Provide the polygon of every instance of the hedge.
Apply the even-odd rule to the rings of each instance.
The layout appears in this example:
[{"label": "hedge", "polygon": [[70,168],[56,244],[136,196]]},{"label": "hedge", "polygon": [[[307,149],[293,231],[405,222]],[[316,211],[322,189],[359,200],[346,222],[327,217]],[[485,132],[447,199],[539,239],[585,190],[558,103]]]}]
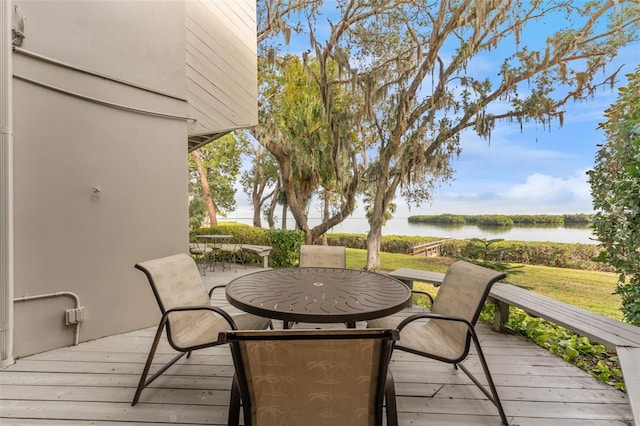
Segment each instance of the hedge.
[{"label": "hedge", "polygon": [[[610,266],[593,260],[598,254],[600,249],[597,245],[545,242],[515,241],[501,241],[493,244],[494,249],[503,248],[508,249],[499,255],[501,259],[487,259],[493,261],[497,261],[539,265],[555,267],[602,271],[611,271]],[[469,240],[450,239],[443,242],[441,255],[451,257],[468,257],[476,246]]]},{"label": "hedge", "polygon": [[[598,245],[544,242],[514,241],[501,241],[493,244],[493,248],[507,248],[508,250],[500,254],[500,259],[487,259],[493,261],[497,261],[609,272],[612,270],[608,265],[592,260],[600,253]],[[256,228],[246,224],[226,223],[213,228],[200,228],[191,232],[190,241],[195,242],[195,235],[206,234],[228,234],[234,236],[234,242],[245,244],[270,245],[273,249],[270,259],[273,266],[280,267],[297,265],[297,254],[299,246],[303,241],[302,231],[285,231]],[[442,240],[440,237],[392,236],[382,236],[381,251],[390,253],[411,254],[414,246],[425,243]],[[366,234],[356,234],[336,233],[327,235],[328,244],[366,250]],[[474,245],[470,240],[445,239],[442,245],[442,256],[451,257],[469,257]]]}]

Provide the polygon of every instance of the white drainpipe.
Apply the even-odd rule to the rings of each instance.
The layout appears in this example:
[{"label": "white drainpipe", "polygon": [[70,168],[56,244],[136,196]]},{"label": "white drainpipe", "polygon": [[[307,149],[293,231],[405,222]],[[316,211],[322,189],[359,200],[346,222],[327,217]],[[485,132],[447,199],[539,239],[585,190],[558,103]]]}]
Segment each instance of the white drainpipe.
[{"label": "white drainpipe", "polygon": [[0,369],[14,363],[13,354],[13,301],[14,283],[13,242],[13,113],[12,84],[13,80],[12,57],[12,30],[13,2],[9,0],[1,0],[0,5],[0,116],[0,300]]}]

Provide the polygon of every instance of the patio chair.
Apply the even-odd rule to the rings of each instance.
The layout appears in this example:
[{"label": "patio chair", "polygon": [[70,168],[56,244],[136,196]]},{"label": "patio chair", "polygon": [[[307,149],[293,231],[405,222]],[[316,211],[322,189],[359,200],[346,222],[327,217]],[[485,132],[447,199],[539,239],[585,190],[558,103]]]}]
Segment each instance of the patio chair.
[{"label": "patio chair", "polygon": [[[346,248],[342,246],[302,245],[301,244],[299,252],[299,267],[321,267],[346,268]],[[290,324],[285,322],[283,326],[285,328],[289,328]],[[354,324],[347,324],[347,326],[354,326]]]},{"label": "patio chair", "polygon": [[299,267],[327,267],[346,268],[346,250],[344,246],[332,246],[310,245],[301,245],[299,253]]},{"label": "patio chair", "polygon": [[[368,326],[374,328],[397,328],[400,332],[400,339],[396,345],[397,349],[452,364],[456,370],[459,366],[497,408],[503,424],[508,425],[507,419],[493,381],[477,335],[474,328],[492,285],[499,280],[506,277],[503,273],[463,261],[457,261],[449,267],[432,305],[430,313],[417,314],[400,321],[397,317],[387,317],[368,321]],[[473,341],[488,384],[489,390],[478,381],[461,362],[466,359],[469,353],[471,339]]]},{"label": "patio chair", "polygon": [[[189,359],[193,350],[215,346],[225,343],[217,339],[220,332],[225,330],[252,329],[260,330],[272,325],[269,319],[247,314],[232,316],[222,309],[211,305],[211,296],[214,290],[225,286],[214,286],[208,294],[196,263],[189,255],[183,253],[139,263],[134,266],[145,273],[151,286],[162,315],[133,400],[132,405],[136,405],[143,389],[151,383],[171,366],[186,354]],[[165,327],[168,341],[172,348],[180,353],[147,379],[151,365],[161,337]]]},{"label": "patio chair", "polygon": [[230,270],[232,263],[237,273],[237,266],[238,262],[242,264],[245,270],[246,266],[244,263],[244,259],[242,249],[242,244],[238,243],[230,243],[221,244],[220,249],[220,257],[224,270],[224,262],[227,261]]},{"label": "patio chair", "polygon": [[203,270],[203,274],[207,275],[206,274],[206,270],[208,266],[207,259],[212,253],[213,249],[204,243],[189,243],[189,249],[190,253],[197,265]]},{"label": "patio chair", "polygon": [[383,425],[383,405],[386,399],[386,425],[397,426],[397,414],[393,381],[388,367],[394,343],[398,336],[397,330],[364,329],[352,330],[334,330],[231,331],[222,333],[219,340],[229,342],[236,372],[233,380],[228,425],[239,425],[240,404],[243,408],[244,426],[324,425],[379,426]]}]

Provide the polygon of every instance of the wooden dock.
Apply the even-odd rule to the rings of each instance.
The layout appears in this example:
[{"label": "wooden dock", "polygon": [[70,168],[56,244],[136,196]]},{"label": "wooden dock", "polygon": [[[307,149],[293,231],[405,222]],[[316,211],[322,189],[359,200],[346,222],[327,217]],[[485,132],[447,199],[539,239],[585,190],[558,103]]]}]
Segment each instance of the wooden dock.
[{"label": "wooden dock", "polygon": [[431,242],[420,244],[413,247],[411,253],[414,257],[419,255],[421,256],[432,257],[438,256],[441,254],[442,244],[443,240],[439,240]]},{"label": "wooden dock", "polygon": [[[140,403],[132,408],[130,403],[156,328],[151,328],[108,337],[20,359],[15,364],[0,371],[0,425],[164,425],[171,424],[194,425],[226,425],[233,366],[227,346],[196,351],[191,358],[181,360],[142,393]],[[478,329],[481,341],[511,425],[632,425],[631,409],[625,394],[601,382],[523,338],[493,332],[487,324],[479,324]],[[400,425],[500,425],[500,420],[495,408],[461,371],[456,372],[450,365],[395,351],[390,369],[395,377]],[[208,286],[227,282],[234,277],[256,269],[238,267],[238,271],[207,273],[206,280]],[[165,340],[158,351],[157,362],[165,361],[174,353]],[[475,373],[480,373],[481,368],[476,357],[472,355],[466,364]],[[220,304],[227,304],[221,291],[215,300]],[[403,313],[418,312],[420,308],[410,308]]]}]

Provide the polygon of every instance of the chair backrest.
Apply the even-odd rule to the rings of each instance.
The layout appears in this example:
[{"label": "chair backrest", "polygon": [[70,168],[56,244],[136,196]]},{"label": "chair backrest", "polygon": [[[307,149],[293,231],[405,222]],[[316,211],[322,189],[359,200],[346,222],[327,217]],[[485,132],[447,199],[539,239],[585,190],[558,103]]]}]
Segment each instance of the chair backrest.
[{"label": "chair backrest", "polygon": [[242,400],[246,425],[332,425],[337,424],[354,425],[382,425],[382,408],[388,365],[394,343],[398,338],[398,330],[366,329],[341,329],[334,330],[233,331],[221,333],[219,340],[229,342],[233,357]]},{"label": "chair backrest", "polygon": [[[464,261],[457,261],[450,266],[447,271],[431,308],[432,313],[463,318],[475,325],[488,295],[492,285],[499,280],[506,277],[503,273]],[[449,321],[431,320],[429,326],[438,327],[446,335],[449,342],[459,346],[458,351],[465,354],[468,350],[470,337],[466,324]]]},{"label": "chair backrest", "polygon": [[[163,314],[168,310],[176,307],[199,306],[210,306],[210,299],[197,266],[192,257],[184,253],[179,254],[138,263],[135,267],[144,272],[148,279],[160,309]],[[212,316],[211,312],[202,311],[198,312],[177,312],[170,314],[166,332],[175,337],[184,333],[190,333],[194,325],[204,318]]]},{"label": "chair backrest", "polygon": [[299,267],[327,267],[346,268],[346,248],[343,246],[332,246],[310,245],[301,245],[299,254],[300,256]]}]

